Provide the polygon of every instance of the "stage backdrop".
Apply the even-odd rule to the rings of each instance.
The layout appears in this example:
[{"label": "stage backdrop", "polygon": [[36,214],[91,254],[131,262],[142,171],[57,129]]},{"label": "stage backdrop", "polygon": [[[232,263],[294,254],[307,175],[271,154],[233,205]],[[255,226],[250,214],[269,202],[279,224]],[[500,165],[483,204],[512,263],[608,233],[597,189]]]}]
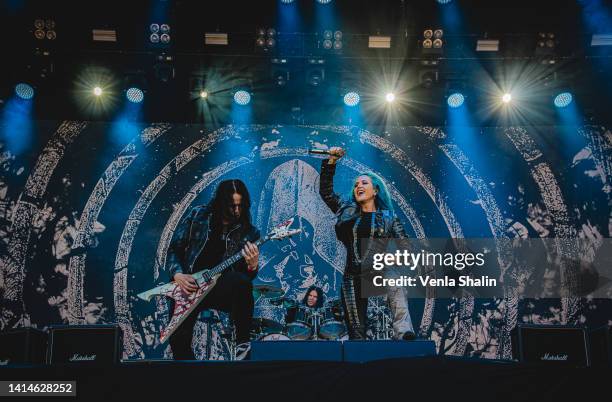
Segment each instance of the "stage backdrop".
[{"label": "stage backdrop", "polygon": [[[461,128],[412,127],[368,131],[348,126],[226,126],[212,131],[199,125],[37,121],[17,126],[2,125],[0,196],[1,261],[0,266],[1,329],[27,325],[43,328],[52,324],[117,323],[124,329],[124,358],[157,358],[171,355],[166,345],[159,344],[159,330],[169,318],[165,301],[143,302],[136,294],[168,280],[165,268],[167,248],[178,223],[191,207],[208,201],[218,181],[236,177],[246,182],[251,193],[253,221],[262,232],[292,216],[303,230],[301,237],[261,247],[261,269],[255,282],[281,286],[288,296],[301,298],[309,285],[320,285],[329,297],[338,297],[346,251],[334,236],[334,216],[318,196],[320,160],[307,154],[308,147],[344,146],[348,153],[337,168],[336,191],[348,194],[354,176],[367,169],[379,173],[389,185],[397,213],[412,237],[541,237],[609,237],[612,230],[611,206],[612,160],[612,133],[604,127],[545,127]],[[510,291],[506,297],[479,300],[467,293],[452,299],[428,298],[411,300],[411,312],[416,329],[422,336],[435,340],[439,353],[497,358],[510,356],[510,331],[518,322],[603,324],[612,322],[612,306],[608,300],[567,299],[521,300]],[[222,323],[209,327],[205,318],[198,323],[194,343],[199,357],[227,358],[227,343],[218,330],[227,326],[227,316],[221,315]],[[280,308],[258,299],[255,315],[283,320]],[[509,285],[518,274],[530,275],[523,268],[511,266],[502,274]],[[213,340],[208,351],[204,345],[209,335]]]}]

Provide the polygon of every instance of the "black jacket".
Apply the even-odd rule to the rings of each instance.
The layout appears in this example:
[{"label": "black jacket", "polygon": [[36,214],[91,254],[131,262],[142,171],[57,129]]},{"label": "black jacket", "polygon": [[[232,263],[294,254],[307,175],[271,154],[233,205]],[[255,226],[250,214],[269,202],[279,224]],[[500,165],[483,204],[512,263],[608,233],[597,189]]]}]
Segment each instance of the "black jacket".
[{"label": "black jacket", "polygon": [[[169,247],[166,267],[171,280],[176,273],[194,273],[193,266],[200,253],[204,248],[210,234],[210,210],[204,205],[193,207],[189,214],[179,223]],[[237,225],[228,232],[226,243],[226,249],[223,260],[228,258],[242,249],[247,241],[254,242],[260,238],[260,233],[253,225],[247,228]],[[231,266],[232,270],[247,274],[251,280],[257,275],[257,271],[248,272],[246,260],[242,259]]]},{"label": "black jacket", "polygon": [[[354,237],[353,232],[353,228],[361,212],[359,207],[354,201],[343,201],[333,190],[333,180],[336,168],[336,164],[329,164],[327,159],[322,162],[320,177],[319,193],[324,201],[328,206],[336,215],[337,221],[335,227],[337,238],[343,243],[347,250],[347,259],[345,272],[356,274],[361,273],[361,264],[358,258],[355,254],[353,244]],[[378,209],[373,215],[374,235],[374,239],[395,238],[407,239],[403,226],[400,221],[391,211]],[[362,252],[363,256],[362,260],[367,262],[374,253],[387,251],[379,248],[387,245],[384,241],[370,242],[370,247]]]}]

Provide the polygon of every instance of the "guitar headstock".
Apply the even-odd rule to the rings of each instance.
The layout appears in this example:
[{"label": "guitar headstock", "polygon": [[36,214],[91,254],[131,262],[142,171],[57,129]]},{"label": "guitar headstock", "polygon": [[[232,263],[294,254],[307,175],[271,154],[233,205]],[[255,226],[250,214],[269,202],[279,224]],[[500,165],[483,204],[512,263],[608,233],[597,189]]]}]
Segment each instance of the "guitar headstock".
[{"label": "guitar headstock", "polygon": [[268,233],[267,237],[271,240],[280,240],[297,234],[301,232],[301,229],[292,229],[289,227],[293,224],[294,218],[290,218],[292,219],[287,220],[276,226]]}]

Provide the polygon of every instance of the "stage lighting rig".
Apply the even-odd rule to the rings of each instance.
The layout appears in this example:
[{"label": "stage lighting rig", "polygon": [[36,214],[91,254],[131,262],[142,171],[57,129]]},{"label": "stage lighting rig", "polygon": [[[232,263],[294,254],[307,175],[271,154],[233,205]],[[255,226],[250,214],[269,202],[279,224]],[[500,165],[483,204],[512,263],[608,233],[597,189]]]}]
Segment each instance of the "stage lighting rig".
[{"label": "stage lighting rig", "polygon": [[344,45],[343,40],[343,32],[339,30],[334,31],[330,29],[323,31],[321,35],[322,41],[320,41],[319,46],[321,48],[326,52],[329,52],[338,54],[342,53]]},{"label": "stage lighting rig", "polygon": [[141,103],[144,99],[145,96],[148,89],[148,83],[145,77],[145,73],[142,71],[131,71],[126,74],[124,79],[123,86],[123,90],[126,98],[129,102],[134,103]]},{"label": "stage lighting rig", "polygon": [[171,37],[170,33],[171,29],[170,25],[166,23],[152,23],[149,27],[149,42],[154,45],[163,45],[161,46],[169,45],[171,41]]},{"label": "stage lighting rig", "polygon": [[268,52],[276,47],[277,41],[277,31],[273,28],[258,28],[256,31],[255,48],[261,51]]},{"label": "stage lighting rig", "polygon": [[39,17],[38,19],[34,20],[34,29],[33,34],[35,39],[41,41],[45,40],[48,41],[52,41],[56,40],[57,36],[56,27],[56,23],[54,19],[48,18],[44,19]]},{"label": "stage lighting rig", "polygon": [[559,92],[555,94],[553,101],[555,107],[558,108],[564,108],[570,105],[573,101],[573,96],[571,92],[567,91],[563,90],[565,91],[559,91]]},{"label": "stage lighting rig", "polygon": [[557,45],[556,34],[552,32],[540,32],[537,34],[536,47],[534,53],[535,56],[539,59],[541,64],[555,64],[557,57]]},{"label": "stage lighting rig", "polygon": [[343,97],[343,101],[346,106],[353,107],[359,104],[360,100],[360,98],[359,94],[355,91],[348,91]]},{"label": "stage lighting rig", "polygon": [[22,82],[15,85],[14,91],[16,96],[23,100],[31,100],[35,95],[35,88],[31,85],[27,83]]},{"label": "stage lighting rig", "polygon": [[434,29],[428,28],[423,31],[423,39],[420,41],[421,53],[425,55],[443,55],[444,40],[443,39],[444,33],[442,29]]},{"label": "stage lighting rig", "polygon": [[236,91],[235,91],[233,95],[233,102],[241,106],[245,106],[249,104],[251,102],[251,98],[252,98],[251,94],[248,90],[244,89],[240,89]]}]

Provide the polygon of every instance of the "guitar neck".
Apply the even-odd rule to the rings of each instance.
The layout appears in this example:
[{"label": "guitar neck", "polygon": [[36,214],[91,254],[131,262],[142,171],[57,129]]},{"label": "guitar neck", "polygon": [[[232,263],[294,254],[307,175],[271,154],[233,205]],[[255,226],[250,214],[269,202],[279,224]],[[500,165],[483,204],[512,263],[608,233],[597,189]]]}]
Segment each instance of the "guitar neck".
[{"label": "guitar neck", "polygon": [[[199,275],[195,274],[196,279],[200,279],[199,276],[205,281],[209,281],[213,277],[223,272],[232,265],[245,257],[239,252],[233,255],[218,265],[211,269],[206,271],[202,271]],[[257,240],[254,244],[259,247],[270,239],[267,235],[265,238],[261,238]]]}]

